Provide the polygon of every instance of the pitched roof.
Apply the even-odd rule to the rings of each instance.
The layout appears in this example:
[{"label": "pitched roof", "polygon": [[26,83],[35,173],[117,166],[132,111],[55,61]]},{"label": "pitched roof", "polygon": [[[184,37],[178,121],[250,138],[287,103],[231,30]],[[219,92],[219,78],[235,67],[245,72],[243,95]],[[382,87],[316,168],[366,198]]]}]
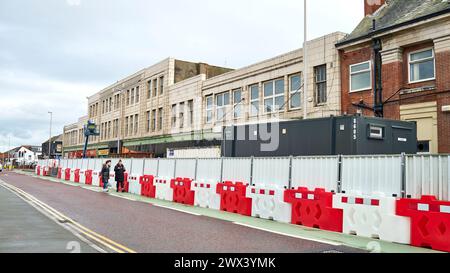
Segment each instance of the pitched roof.
[{"label": "pitched roof", "polygon": [[[450,1],[446,0],[387,0],[385,5],[372,15],[366,16],[352,32],[337,44],[337,46],[344,45],[351,42],[357,41],[361,39],[368,38],[373,34],[382,32],[392,28],[410,24],[414,22],[423,20],[443,14],[450,13]],[[376,20],[376,31],[373,30],[373,20]]]}]

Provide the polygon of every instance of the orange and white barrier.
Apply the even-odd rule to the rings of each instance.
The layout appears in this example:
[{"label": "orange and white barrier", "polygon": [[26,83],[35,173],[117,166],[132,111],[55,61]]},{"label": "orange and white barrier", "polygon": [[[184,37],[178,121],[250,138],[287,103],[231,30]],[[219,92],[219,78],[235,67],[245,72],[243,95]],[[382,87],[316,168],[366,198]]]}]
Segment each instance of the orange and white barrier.
[{"label": "orange and white barrier", "polygon": [[246,196],[252,199],[252,216],[254,217],[277,221],[278,222],[291,223],[292,213],[292,205],[288,203],[284,202],[284,193],[285,189],[277,186],[267,185],[261,185],[257,187],[253,186],[247,188]]},{"label": "orange and white barrier", "polygon": [[343,225],[343,233],[376,239],[391,242],[405,244],[410,244],[411,240],[410,229],[411,222],[409,218],[396,215],[396,205],[397,199],[393,197],[387,197],[381,193],[375,193],[371,196],[363,195],[359,192],[354,192],[350,194],[336,194],[333,198],[333,208],[342,209],[344,218]]},{"label": "orange and white barrier", "polygon": [[191,184],[191,190],[195,192],[194,202],[194,206],[205,208],[215,209],[216,210],[220,210],[221,196],[217,192],[217,182],[211,182],[213,181],[207,182],[196,181]]},{"label": "orange and white barrier", "polygon": [[169,178],[155,178],[154,183],[155,188],[156,186],[156,194],[155,198],[158,199],[172,202],[173,200],[173,190],[171,187],[171,179]]}]

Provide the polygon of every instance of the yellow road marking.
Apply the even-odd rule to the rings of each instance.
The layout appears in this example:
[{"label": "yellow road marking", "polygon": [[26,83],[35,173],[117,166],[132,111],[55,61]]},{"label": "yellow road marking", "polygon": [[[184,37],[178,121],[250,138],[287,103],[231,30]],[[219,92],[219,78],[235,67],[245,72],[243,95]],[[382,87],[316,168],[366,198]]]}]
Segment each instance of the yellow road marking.
[{"label": "yellow road marking", "polygon": [[44,210],[57,218],[59,222],[66,221],[75,226],[74,228],[78,230],[79,232],[92,239],[98,242],[119,253],[126,253],[124,252],[132,253],[136,253],[135,251],[120,244],[87,228],[68,217],[39,200],[30,194],[16,187],[6,183],[2,182],[3,185],[8,188],[23,195],[37,204]]}]

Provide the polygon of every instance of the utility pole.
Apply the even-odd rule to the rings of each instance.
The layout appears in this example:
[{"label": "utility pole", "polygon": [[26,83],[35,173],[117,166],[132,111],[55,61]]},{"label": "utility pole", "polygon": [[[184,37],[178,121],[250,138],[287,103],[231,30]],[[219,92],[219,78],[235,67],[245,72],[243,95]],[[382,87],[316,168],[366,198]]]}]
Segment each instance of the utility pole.
[{"label": "utility pole", "polygon": [[303,73],[303,119],[307,119],[307,107],[308,101],[307,103],[308,96],[307,92],[308,82],[308,75],[307,48],[307,0],[304,0],[304,34],[303,55],[303,62],[304,66]]},{"label": "utility pole", "polygon": [[51,153],[51,146],[52,146],[51,144],[52,140],[51,142],[52,134],[52,114],[54,114],[50,111],[48,112],[50,115],[50,123],[49,136],[51,137],[49,137],[48,158],[50,161]]}]

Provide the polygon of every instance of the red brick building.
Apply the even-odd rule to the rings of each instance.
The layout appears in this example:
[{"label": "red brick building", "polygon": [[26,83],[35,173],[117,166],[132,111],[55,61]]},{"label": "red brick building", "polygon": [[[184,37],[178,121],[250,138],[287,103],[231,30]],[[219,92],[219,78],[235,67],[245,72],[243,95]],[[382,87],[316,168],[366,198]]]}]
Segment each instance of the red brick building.
[{"label": "red brick building", "polygon": [[336,45],[340,52],[341,68],[341,86],[342,94],[341,101],[343,114],[352,114],[359,113],[369,116],[381,116],[391,119],[398,119],[417,122],[420,152],[450,153],[450,1],[434,0],[365,0],[365,17],[353,32]]}]

